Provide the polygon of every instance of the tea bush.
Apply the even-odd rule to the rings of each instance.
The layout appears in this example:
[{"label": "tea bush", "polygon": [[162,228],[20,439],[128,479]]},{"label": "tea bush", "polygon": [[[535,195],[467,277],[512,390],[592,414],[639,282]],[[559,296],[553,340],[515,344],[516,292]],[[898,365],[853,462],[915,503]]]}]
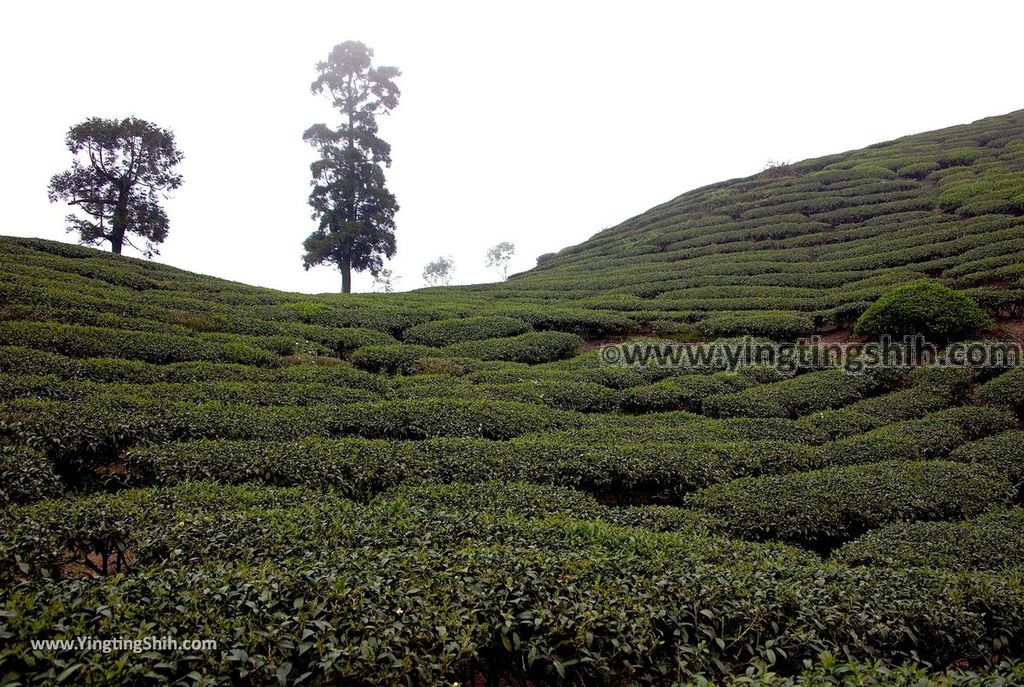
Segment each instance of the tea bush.
[{"label": "tea bush", "polygon": [[257,407],[216,403],[189,404],[99,396],[80,402],[15,401],[5,412],[0,412],[0,437],[6,435],[39,448],[55,461],[59,469],[74,471],[114,461],[123,449],[142,443],[160,443],[203,438],[286,440],[307,437],[360,436],[368,438],[419,439],[444,436],[506,439],[524,434],[582,426],[587,416],[515,402],[430,399],[419,401],[360,402],[334,406],[321,405]]},{"label": "tea bush", "polygon": [[1014,418],[1007,413],[978,407],[961,407],[935,412],[918,419],[889,424],[863,433],[822,444],[818,449],[817,462],[821,467],[872,463],[896,459],[913,460],[944,458],[959,446],[982,437],[1009,429],[1016,424]]},{"label": "tea bush", "polygon": [[991,468],[1003,475],[1024,490],[1024,431],[1012,430],[990,436],[962,445],[950,454],[950,460],[974,463]]},{"label": "tea bush", "polygon": [[962,570],[993,570],[1024,567],[1024,510],[1016,508],[988,513],[969,521],[952,523],[936,522],[903,523],[886,526],[870,532],[840,548],[834,555],[837,560],[850,565],[866,565],[902,568],[909,567],[920,567]]},{"label": "tea bush", "polygon": [[297,383],[317,383],[382,392],[387,385],[380,377],[343,365],[320,366],[312,365],[299,365],[265,368],[229,363],[216,363],[204,361],[158,365],[139,361],[108,358],[71,358],[51,353],[14,346],[0,346],[0,371],[14,375],[37,376],[55,375],[68,381],[85,380],[103,383],[123,383],[142,384],[163,382],[171,383],[226,382]]},{"label": "tea bush", "polygon": [[434,347],[442,347],[466,341],[516,336],[530,331],[531,326],[521,320],[500,316],[479,316],[428,322],[414,326],[403,332],[403,337],[406,342]]},{"label": "tea bush", "polygon": [[791,341],[814,332],[814,325],[810,316],[803,313],[781,311],[765,310],[754,312],[724,312],[711,315],[697,323],[699,330],[705,335],[711,337],[733,336],[744,334],[754,336],[760,336],[779,341]]},{"label": "tea bush", "polygon": [[[818,358],[787,366],[751,363],[734,372],[712,355],[753,335],[783,341],[820,333],[801,352],[847,339],[856,319],[865,335],[921,329],[940,343],[997,320],[1021,319],[1024,265],[1018,183],[1024,170],[1023,112],[772,169],[687,193],[548,257],[542,266],[499,283],[388,294],[289,294],[187,273],[167,266],[48,241],[0,237],[0,674],[5,684],[595,684],[1019,684],[1024,620],[1018,506],[1023,495],[1020,377],[1012,365],[957,362],[955,345],[934,365],[845,375]],[[215,637],[217,652],[91,652],[32,649],[30,639],[137,636]],[[608,365],[602,345],[680,344],[698,356],[687,364]]]},{"label": "tea bush", "polygon": [[372,373],[401,374],[412,372],[414,364],[420,359],[437,356],[438,350],[426,346],[407,344],[392,344],[367,346],[357,349],[350,357],[352,364],[358,368]]},{"label": "tea bush", "polygon": [[41,499],[59,497],[63,491],[63,486],[54,471],[52,463],[41,453],[25,446],[0,445],[0,507],[15,504],[27,503]]},{"label": "tea bush", "polygon": [[574,355],[582,344],[582,340],[574,334],[559,332],[534,332],[512,337],[487,339],[465,342],[448,346],[443,349],[449,355],[488,360],[497,360],[536,364],[562,359]]},{"label": "tea bush", "polygon": [[993,322],[983,310],[967,296],[932,281],[923,280],[896,287],[885,294],[862,314],[855,324],[854,331],[858,334],[875,337],[882,335],[897,337],[922,335],[930,342],[942,343],[970,338],[990,328]]},{"label": "tea bush", "polygon": [[[232,338],[226,335],[211,339],[132,331],[37,322],[0,322],[0,343],[54,351],[70,357],[108,357],[133,359],[156,363],[206,360],[264,366],[280,365],[279,352],[258,347],[245,340]],[[291,343],[283,342],[284,346],[291,348]],[[275,341],[274,348],[280,348]]]},{"label": "tea bush", "polygon": [[701,412],[707,399],[717,394],[728,394],[744,388],[751,383],[747,378],[726,373],[719,373],[711,375],[692,374],[675,376],[650,385],[634,386],[627,389],[622,393],[621,404],[624,410],[632,412],[660,412],[676,410],[685,410],[693,412]]},{"label": "tea bush", "polygon": [[792,379],[754,387],[731,394],[709,396],[704,403],[704,412],[713,417],[749,416],[754,417],[786,417],[795,418],[813,412],[844,406],[870,395],[887,389],[890,381],[873,374],[853,374],[838,370],[825,370],[798,376]]},{"label": "tea bush", "polygon": [[[136,682],[145,674],[170,682],[194,672],[213,682],[290,680],[314,670],[327,681],[443,683],[483,676],[488,680],[538,683],[687,681],[702,676],[716,680],[752,665],[812,662],[825,650],[871,660],[880,656],[944,663],[953,655],[979,661],[998,646],[1015,652],[1015,640],[1004,641],[1024,613],[1021,590],[1015,582],[939,574],[822,566],[784,548],[742,545],[694,535],[646,532],[552,515],[542,518],[488,520],[455,512],[413,508],[400,497],[360,512],[338,505],[271,505],[263,512],[238,504],[229,510],[188,508],[172,494],[156,494],[169,515],[186,518],[189,527],[160,527],[173,519],[145,514],[140,525],[112,518],[112,525],[143,545],[141,560],[161,563],[159,569],[143,563],[136,573],[53,582],[35,577],[23,583],[16,594],[0,590],[0,630],[16,640],[3,658],[5,673],[46,681],[69,669],[80,684]],[[177,636],[221,638],[223,654],[149,654],[52,652],[40,671],[20,640],[36,632],[44,617],[67,618],[59,630],[47,630],[48,637],[100,631],[104,636],[138,636],[157,626]],[[295,539],[270,539],[254,525],[269,518],[294,532],[308,553],[294,553]],[[90,612],[112,598],[148,599],[145,608],[129,606],[116,615]],[[334,524],[322,540],[304,527],[318,510]],[[201,523],[211,531],[241,533],[209,540],[189,535]],[[373,646],[401,660],[383,661],[351,646]],[[369,539],[395,543],[380,548],[339,544]],[[509,539],[506,546],[485,545],[500,531]],[[225,565],[234,556],[243,556],[247,565]],[[214,490],[224,503],[232,504],[232,494]],[[786,595],[773,593],[785,579]],[[746,630],[752,640],[735,642]],[[692,637],[705,638],[694,651]]]},{"label": "tea bush", "polygon": [[775,476],[745,478],[706,488],[687,499],[687,505],[707,512],[718,519],[734,534],[751,539],[775,539],[820,548],[849,540],[869,529],[896,522],[960,519],[977,515],[995,506],[1010,504],[1015,491],[1008,480],[983,467],[942,461],[888,461],[878,463]]},{"label": "tea bush", "polygon": [[780,474],[811,468],[813,455],[809,448],[777,441],[698,441],[687,443],[584,443],[575,437],[521,436],[505,442],[441,438],[426,441],[402,442],[348,438],[331,440],[311,439],[298,442],[228,441],[200,441],[132,449],[123,460],[129,482],[137,486],[162,486],[197,480],[213,480],[227,484],[255,483],[282,486],[305,486],[332,490],[361,500],[400,484],[464,482],[477,483],[493,480],[569,486],[618,503],[645,502],[678,503],[683,494],[713,484],[749,475]]},{"label": "tea bush", "polygon": [[1024,369],[1017,368],[1006,372],[980,386],[977,396],[979,402],[994,406],[1008,408],[1019,414],[1024,413]]}]

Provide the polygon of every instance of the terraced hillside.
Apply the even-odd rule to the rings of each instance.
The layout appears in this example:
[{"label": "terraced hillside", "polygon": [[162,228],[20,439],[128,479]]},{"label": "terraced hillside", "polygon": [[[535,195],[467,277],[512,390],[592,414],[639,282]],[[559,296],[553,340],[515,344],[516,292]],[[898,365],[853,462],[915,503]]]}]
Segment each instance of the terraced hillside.
[{"label": "terraced hillside", "polygon": [[[1019,301],[1019,155],[1024,153],[1024,115],[1015,114],[698,190],[564,252],[505,284],[390,295],[304,296],[245,286],[70,245],[27,239],[0,238],[0,675],[5,684],[705,684],[1024,684],[1024,428],[1024,370],[931,365],[850,372],[803,363],[792,374],[759,364],[730,373],[715,365],[609,367],[593,344],[661,333],[684,337],[750,333],[780,337],[845,325],[892,284],[927,275],[966,290],[996,316],[1015,317]],[[216,650],[32,648],[30,639],[75,637],[215,639]]]},{"label": "terraced hillside", "polygon": [[964,125],[878,144],[865,149],[770,168],[752,177],[724,182],[692,191],[601,233],[586,242],[542,259],[539,267],[499,287],[480,287],[483,292],[514,290],[516,297],[626,313],[644,323],[695,323],[710,336],[749,333],[788,336],[846,328],[867,305],[894,284],[931,276],[970,293],[994,312],[1019,318],[1024,297],[1021,284],[1024,268],[1024,110]]}]

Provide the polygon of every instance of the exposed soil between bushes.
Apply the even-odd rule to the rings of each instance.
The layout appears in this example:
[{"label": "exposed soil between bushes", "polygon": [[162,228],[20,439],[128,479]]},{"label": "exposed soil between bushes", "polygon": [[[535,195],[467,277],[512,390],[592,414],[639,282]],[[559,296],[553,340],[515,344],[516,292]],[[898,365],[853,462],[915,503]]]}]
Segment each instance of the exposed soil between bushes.
[{"label": "exposed soil between bushes", "polygon": [[599,339],[585,339],[580,348],[580,353],[584,353],[610,345],[620,344],[637,335],[632,335],[630,336],[622,336]]},{"label": "exposed soil between bushes", "polygon": [[1024,344],[1024,320],[1004,320],[999,323],[996,329],[997,333],[1008,337],[1014,342]]}]

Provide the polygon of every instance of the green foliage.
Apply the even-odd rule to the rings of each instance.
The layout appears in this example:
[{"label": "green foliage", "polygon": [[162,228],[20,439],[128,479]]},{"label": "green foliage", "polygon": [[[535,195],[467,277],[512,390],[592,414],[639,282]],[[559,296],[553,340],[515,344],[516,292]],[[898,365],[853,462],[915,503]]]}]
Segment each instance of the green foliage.
[{"label": "green foliage", "polygon": [[279,354],[289,352],[294,343],[288,339],[250,338],[227,335],[200,335],[190,337],[93,327],[37,322],[0,322],[0,344],[24,346],[54,351],[70,357],[107,357],[132,359],[155,363],[162,363],[206,360],[264,366],[280,365]]},{"label": "green foliage", "polygon": [[761,336],[780,341],[791,341],[810,334],[815,330],[810,315],[778,311],[746,312],[734,311],[713,314],[697,323],[700,330],[707,337],[716,337],[742,335]]},{"label": "green foliage", "polygon": [[1006,408],[1013,410],[1019,414],[1024,412],[1024,370],[1017,368],[1008,371],[983,384],[978,390],[977,397],[979,402],[994,406]]},{"label": "green foliage", "polygon": [[175,171],[183,156],[177,148],[173,133],[144,120],[130,117],[119,120],[92,117],[70,128],[66,137],[67,148],[75,157],[69,170],[52,176],[48,191],[51,202],[63,201],[83,211],[89,219],[70,214],[67,218],[69,232],[77,232],[81,241],[88,244],[110,243],[113,254],[121,254],[124,244],[132,245],[130,235],[146,240],[144,251],[148,258],[157,253],[157,246],[167,238],[169,221],[158,199],[181,186],[182,176]]},{"label": "green foliage", "polygon": [[[131,684],[146,674],[170,682],[200,673],[208,683],[292,681],[309,671],[330,682],[441,684],[469,680],[483,671],[491,680],[538,684],[688,681],[742,675],[748,666],[802,664],[821,673],[838,669],[822,652],[901,662],[912,658],[944,665],[954,656],[980,662],[999,647],[1016,652],[1016,641],[1006,639],[1024,614],[1024,593],[1016,581],[826,565],[786,547],[744,544],[708,535],[700,526],[677,532],[657,532],[600,522],[604,510],[587,499],[551,490],[492,484],[471,490],[458,486],[399,492],[363,506],[301,489],[237,489],[199,485],[35,505],[2,515],[0,552],[22,551],[29,579],[0,595],[0,631],[13,640],[4,658],[5,673],[44,683],[70,669],[78,684]],[[23,641],[33,636],[142,636],[156,626],[180,637],[218,637],[218,653],[49,651],[42,667]],[[55,582],[36,573],[44,569],[71,571],[90,559],[96,576]],[[93,612],[121,599],[145,600],[144,604],[123,604],[118,613]],[[379,661],[375,652],[345,650],[352,646],[374,646],[399,660]],[[509,509],[511,503],[528,504],[524,515]],[[55,628],[47,618],[65,619]],[[728,638],[750,636],[743,644]]]},{"label": "green foliage", "polygon": [[[941,365],[846,374],[814,360],[784,370],[762,364],[727,373],[721,364],[609,366],[602,345],[690,340],[704,352],[751,334],[788,341],[815,331],[839,341],[855,319],[896,287],[937,276],[996,318],[1020,318],[1024,249],[1013,189],[1024,166],[1023,112],[780,168],[690,192],[554,255],[503,283],[399,293],[302,296],[246,286],[47,240],[0,238],[0,674],[20,684],[587,684],[1018,684],[1024,622],[1018,508],[1024,487],[1018,369],[954,364],[955,347],[946,347]],[[150,634],[217,638],[218,652],[98,653],[30,650],[29,639],[72,636],[118,637]],[[965,321],[932,317],[944,334]]]},{"label": "green foliage", "polygon": [[311,85],[313,94],[325,94],[339,111],[341,124],[333,129],[324,124],[313,124],[302,137],[317,149],[319,157],[311,166],[313,188],[308,199],[319,227],[303,241],[303,263],[306,269],[319,264],[332,264],[342,273],[342,293],[351,292],[351,270],[366,271],[377,277],[383,266],[383,259],[392,257],[396,250],[394,215],[398,209],[397,201],[386,187],[383,168],[391,165],[390,146],[378,136],[377,115],[387,114],[397,106],[400,92],[394,80],[401,74],[396,67],[372,66],[373,50],[358,41],[347,41],[334,46],[326,60],[317,64],[318,75]]},{"label": "green foliage", "polygon": [[504,401],[466,401],[440,398],[415,401],[363,402],[338,405],[320,405],[260,407],[212,402],[195,404],[98,395],[83,401],[69,402],[18,400],[0,414],[0,438],[5,434],[42,449],[57,462],[59,469],[72,470],[113,461],[122,449],[142,443],[159,443],[204,438],[283,440],[307,437],[360,436],[369,438],[420,439],[445,436],[476,437],[499,440],[542,431],[578,427],[587,423],[583,415],[527,404]]},{"label": "green foliage", "polygon": [[980,514],[994,505],[1010,504],[1014,490],[1005,479],[984,468],[960,463],[933,461],[911,462],[891,461],[778,476],[739,479],[729,483],[710,487],[694,494],[686,503],[717,517],[735,535],[753,539],[770,538],[824,548],[838,542],[847,541],[869,529],[894,522],[957,519]]},{"label": "green foliage", "polygon": [[360,348],[353,353],[350,359],[353,365],[362,370],[374,373],[397,374],[410,373],[417,360],[429,357],[437,357],[438,350],[430,347],[410,344],[392,344],[388,345],[373,345]]},{"label": "green foliage", "polygon": [[525,321],[536,329],[574,333],[582,337],[598,338],[605,336],[615,336],[627,333],[634,327],[634,321],[620,313],[579,309],[553,308],[526,308],[512,306],[505,311],[508,316]]},{"label": "green foliage", "polygon": [[624,390],[621,403],[624,410],[635,412],[660,412],[678,410],[700,412],[709,398],[714,398],[716,394],[727,395],[747,386],[751,383],[744,377],[728,373],[718,373],[710,375],[694,374],[674,376],[650,385],[635,386]]},{"label": "green foliage", "polygon": [[819,447],[817,461],[822,467],[871,463],[889,460],[917,460],[943,458],[956,448],[970,441],[1011,428],[1016,424],[1014,418],[1007,413],[979,407],[961,407],[931,413],[919,419],[897,422],[823,444]]},{"label": "green foliage", "polygon": [[530,325],[514,318],[499,316],[479,316],[473,317],[433,321],[411,327],[403,333],[404,340],[409,343],[437,347],[441,347],[466,341],[516,336],[530,331]]},{"label": "green foliage", "polygon": [[897,337],[923,335],[928,341],[941,343],[969,338],[991,327],[992,321],[979,306],[964,295],[935,282],[924,280],[897,287],[887,292],[867,309],[856,322],[854,331],[859,334],[875,337],[882,335]]},{"label": "green foliage", "polygon": [[575,354],[583,343],[577,335],[561,332],[530,332],[518,336],[467,341],[447,346],[443,349],[447,354],[485,360],[496,360],[536,364],[549,362],[569,357]]},{"label": "green foliage", "polygon": [[722,684],[727,686],[764,687],[842,687],[854,685],[876,687],[918,687],[925,685],[940,687],[1008,687],[1024,679],[1024,664],[1004,662],[994,667],[985,667],[978,670],[951,669],[944,672],[938,672],[912,661],[893,667],[880,662],[843,662],[828,652],[823,652],[813,661],[809,659],[804,661],[802,670],[796,675],[781,675],[765,666],[748,669],[743,676],[730,676]]},{"label": "green foliage", "polygon": [[621,503],[642,502],[678,503],[683,494],[711,485],[750,475],[779,474],[811,468],[813,453],[808,447],[780,441],[730,441],[696,440],[691,442],[587,441],[571,436],[520,436],[504,442],[443,438],[414,442],[400,442],[362,439],[306,440],[299,442],[234,441],[203,441],[133,449],[124,459],[129,481],[138,486],[173,485],[192,480],[213,480],[228,484],[254,483],[281,486],[304,486],[336,491],[361,501],[397,485],[453,482],[478,483],[493,480],[567,486]]},{"label": "green foliage", "polygon": [[704,412],[713,417],[749,416],[754,417],[798,417],[813,412],[847,405],[870,395],[885,390],[890,381],[874,374],[852,374],[839,370],[826,370],[818,372],[813,372],[775,383],[755,386],[737,393],[712,395],[703,402]]},{"label": "green foliage", "polygon": [[951,460],[973,463],[988,467],[1004,475],[1020,488],[1024,489],[1024,439],[1024,432],[1017,430],[1011,430],[983,438],[959,447],[949,455]]},{"label": "green foliage", "polygon": [[835,555],[837,560],[850,565],[867,565],[899,568],[922,567],[964,570],[969,569],[996,570],[1006,568],[1024,568],[1024,510],[1017,508],[1007,511],[996,511],[965,522],[946,523],[932,522],[891,525],[874,530],[843,546]]},{"label": "green foliage", "polygon": [[46,498],[53,498],[61,495],[63,488],[60,480],[54,472],[52,463],[41,453],[25,446],[0,445],[0,507],[12,504],[20,504]]},{"label": "green foliage", "polygon": [[927,366],[913,370],[910,374],[911,387],[854,402],[842,408],[810,413],[799,421],[829,439],[838,439],[855,435],[895,423],[922,418],[928,414],[965,402],[970,391],[972,377],[968,371],[961,368]]},{"label": "green foliage", "polygon": [[72,382],[89,381],[104,383],[130,383],[134,384],[173,383],[259,382],[265,384],[309,383],[383,391],[386,385],[382,378],[344,365],[317,366],[313,365],[300,365],[266,368],[238,364],[203,361],[163,364],[155,364],[132,360],[105,358],[72,358],[45,351],[29,349],[18,346],[0,346],[0,371],[14,375],[41,376],[53,375]]},{"label": "green foliage", "polygon": [[977,176],[948,178],[943,181],[939,201],[942,208],[968,215],[977,215],[1001,213],[1012,213],[1019,214],[1024,212],[1024,173],[1008,171],[1000,167],[993,167],[985,170]]}]

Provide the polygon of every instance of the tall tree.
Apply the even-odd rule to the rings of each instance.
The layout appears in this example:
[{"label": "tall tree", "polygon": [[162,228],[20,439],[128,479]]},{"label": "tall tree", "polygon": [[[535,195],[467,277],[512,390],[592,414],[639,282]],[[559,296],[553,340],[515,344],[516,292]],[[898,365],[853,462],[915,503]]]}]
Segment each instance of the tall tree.
[{"label": "tall tree", "polygon": [[113,253],[120,255],[125,244],[133,246],[129,235],[146,239],[145,248],[140,248],[148,258],[158,253],[156,246],[166,240],[170,222],[159,201],[181,185],[183,177],[174,170],[184,156],[176,147],[173,133],[144,120],[131,117],[119,120],[94,117],[72,127],[66,137],[67,147],[74,156],[71,168],[50,178],[48,193],[51,202],[63,201],[84,211],[88,219],[71,214],[67,216],[68,232],[78,231],[81,242],[94,245],[109,241]]},{"label": "tall tree", "polygon": [[388,113],[397,106],[400,92],[393,80],[401,74],[396,67],[372,66],[373,51],[361,42],[349,41],[336,45],[325,61],[317,64],[318,76],[311,86],[313,94],[326,94],[343,117],[338,128],[316,123],[305,132],[304,139],[317,149],[320,158],[311,165],[312,189],[309,200],[318,227],[304,242],[303,264],[306,269],[325,263],[335,265],[342,275],[342,292],[351,293],[351,271],[368,271],[375,276],[381,271],[384,258],[391,258],[396,252],[394,215],[399,208],[395,198],[385,186],[384,168],[391,165],[390,146],[378,136],[377,116]]}]

